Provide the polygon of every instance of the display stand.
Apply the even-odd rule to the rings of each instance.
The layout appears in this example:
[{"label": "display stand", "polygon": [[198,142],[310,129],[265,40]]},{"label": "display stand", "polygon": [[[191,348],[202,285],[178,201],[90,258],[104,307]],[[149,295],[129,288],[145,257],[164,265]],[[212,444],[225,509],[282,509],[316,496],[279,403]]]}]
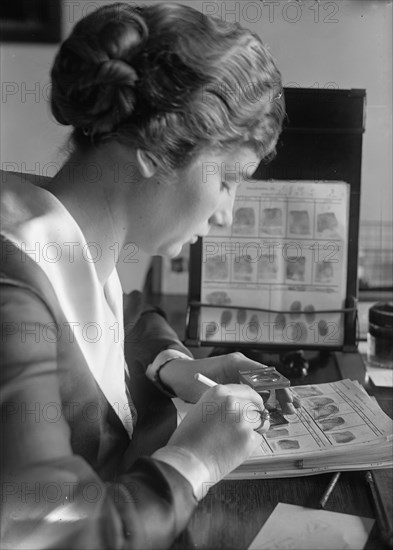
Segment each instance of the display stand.
[{"label": "display stand", "polygon": [[[360,198],[362,143],[364,123],[365,90],[320,90],[296,88],[286,88],[285,93],[287,115],[284,127],[277,146],[277,155],[271,163],[265,165],[263,160],[253,176],[255,180],[324,181],[343,181],[350,184],[346,292],[346,300],[341,312],[344,319],[344,336],[340,345],[322,346],[324,351],[335,350],[346,352],[356,351],[357,315],[357,268]],[[185,344],[192,346],[211,346],[212,342],[202,337],[199,330],[201,310],[206,304],[201,304],[202,238],[191,247],[187,321]],[[301,343],[289,347],[292,349],[283,349],[282,344],[264,344],[260,347],[272,353],[292,353],[296,350],[299,355],[303,349],[318,350],[322,347],[318,344],[305,346]],[[226,341],[221,343],[226,352],[236,349],[253,349],[253,353],[258,352],[258,345],[240,345]]]}]

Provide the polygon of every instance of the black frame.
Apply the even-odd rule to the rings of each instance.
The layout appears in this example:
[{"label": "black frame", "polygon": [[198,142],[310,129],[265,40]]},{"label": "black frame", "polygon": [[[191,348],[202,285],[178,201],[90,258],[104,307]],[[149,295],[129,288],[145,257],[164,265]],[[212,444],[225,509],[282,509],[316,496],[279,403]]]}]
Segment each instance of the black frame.
[{"label": "black frame", "polygon": [[[6,0],[0,7],[0,19],[1,31],[0,38],[2,42],[59,43],[62,38],[62,19],[61,0]],[[15,18],[9,15],[8,10],[12,9],[18,15]],[[12,8],[10,7],[12,1]]]},{"label": "black frame", "polygon": [[[319,90],[303,88],[285,88],[287,120],[277,146],[277,157],[268,165],[261,162],[253,177],[262,180],[307,180],[344,181],[350,184],[350,192],[346,299],[344,315],[344,340],[342,346],[325,346],[330,350],[356,351],[357,336],[358,258],[358,246],[360,203],[362,140],[365,129],[365,111],[366,91],[362,89],[338,90],[329,89]],[[190,257],[190,270],[185,344],[196,346],[220,346],[217,342],[201,342],[198,335],[201,279],[202,240],[191,246]],[[291,349],[321,349],[321,344],[311,345],[291,345]],[[262,344],[265,350],[283,350],[282,344]],[[256,344],[234,343],[236,347],[256,348]],[[228,347],[230,343],[226,342],[224,346]]]}]

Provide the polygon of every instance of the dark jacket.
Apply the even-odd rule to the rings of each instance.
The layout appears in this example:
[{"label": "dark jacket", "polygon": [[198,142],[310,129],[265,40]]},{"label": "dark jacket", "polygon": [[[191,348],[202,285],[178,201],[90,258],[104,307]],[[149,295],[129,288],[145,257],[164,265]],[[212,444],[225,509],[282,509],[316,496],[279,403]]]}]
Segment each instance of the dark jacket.
[{"label": "dark jacket", "polygon": [[[151,444],[151,450],[164,445],[175,425],[174,417],[169,409],[173,404],[144,377],[144,370],[161,349],[172,348],[187,352],[161,314],[153,311],[143,313],[127,336],[125,346],[134,358],[131,367],[131,381],[150,393],[151,411],[135,386],[129,388],[141,410],[141,430],[137,429],[131,442],[124,427],[101,391],[77,346],[70,346],[65,337],[56,338],[55,326],[62,326],[65,317],[48,280],[38,265],[6,239],[2,238],[1,293],[1,312],[2,334],[1,357],[2,452],[1,457],[2,483],[2,542],[5,548],[152,548],[166,548],[185,527],[197,504],[188,481],[173,468],[167,464],[140,454],[136,448],[149,424],[149,411],[169,420],[163,424],[167,431],[157,430],[162,440]],[[130,416],[136,418],[130,397]]]}]

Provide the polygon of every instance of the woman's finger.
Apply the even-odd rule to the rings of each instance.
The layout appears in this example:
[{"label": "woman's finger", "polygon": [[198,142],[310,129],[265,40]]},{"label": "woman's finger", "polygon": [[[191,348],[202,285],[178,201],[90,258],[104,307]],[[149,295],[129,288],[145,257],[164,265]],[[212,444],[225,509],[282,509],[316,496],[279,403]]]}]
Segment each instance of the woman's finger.
[{"label": "woman's finger", "polygon": [[260,425],[256,428],[254,428],[254,432],[255,431],[261,435],[265,433],[269,430],[270,426],[270,416],[269,411],[266,409],[261,412],[260,413]]},{"label": "woman's finger", "polygon": [[243,384],[227,384],[224,386],[229,392],[229,393],[239,398],[245,399],[247,401],[256,403],[257,407],[262,411],[265,409],[263,400],[261,396],[254,389],[247,385]]},{"label": "woman's finger", "polygon": [[281,409],[284,414],[295,414],[296,412],[293,402],[293,395],[289,388],[282,388],[282,389],[276,391],[277,396]]}]

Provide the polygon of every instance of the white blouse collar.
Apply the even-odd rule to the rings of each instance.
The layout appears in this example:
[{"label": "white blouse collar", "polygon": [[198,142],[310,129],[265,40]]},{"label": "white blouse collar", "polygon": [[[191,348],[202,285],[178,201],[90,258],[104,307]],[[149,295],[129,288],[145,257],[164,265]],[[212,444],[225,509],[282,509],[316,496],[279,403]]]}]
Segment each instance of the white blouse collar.
[{"label": "white blouse collar", "polygon": [[55,196],[45,189],[32,184],[16,174],[2,183],[2,233],[39,264],[51,282],[70,327],[65,327],[78,343],[89,367],[96,381],[131,437],[132,431],[132,423],[125,383],[125,372],[126,366],[123,349],[124,336],[122,294],[121,284],[115,268],[104,286],[100,284],[94,264],[94,257],[89,255],[89,247],[79,226],[69,212]]}]

